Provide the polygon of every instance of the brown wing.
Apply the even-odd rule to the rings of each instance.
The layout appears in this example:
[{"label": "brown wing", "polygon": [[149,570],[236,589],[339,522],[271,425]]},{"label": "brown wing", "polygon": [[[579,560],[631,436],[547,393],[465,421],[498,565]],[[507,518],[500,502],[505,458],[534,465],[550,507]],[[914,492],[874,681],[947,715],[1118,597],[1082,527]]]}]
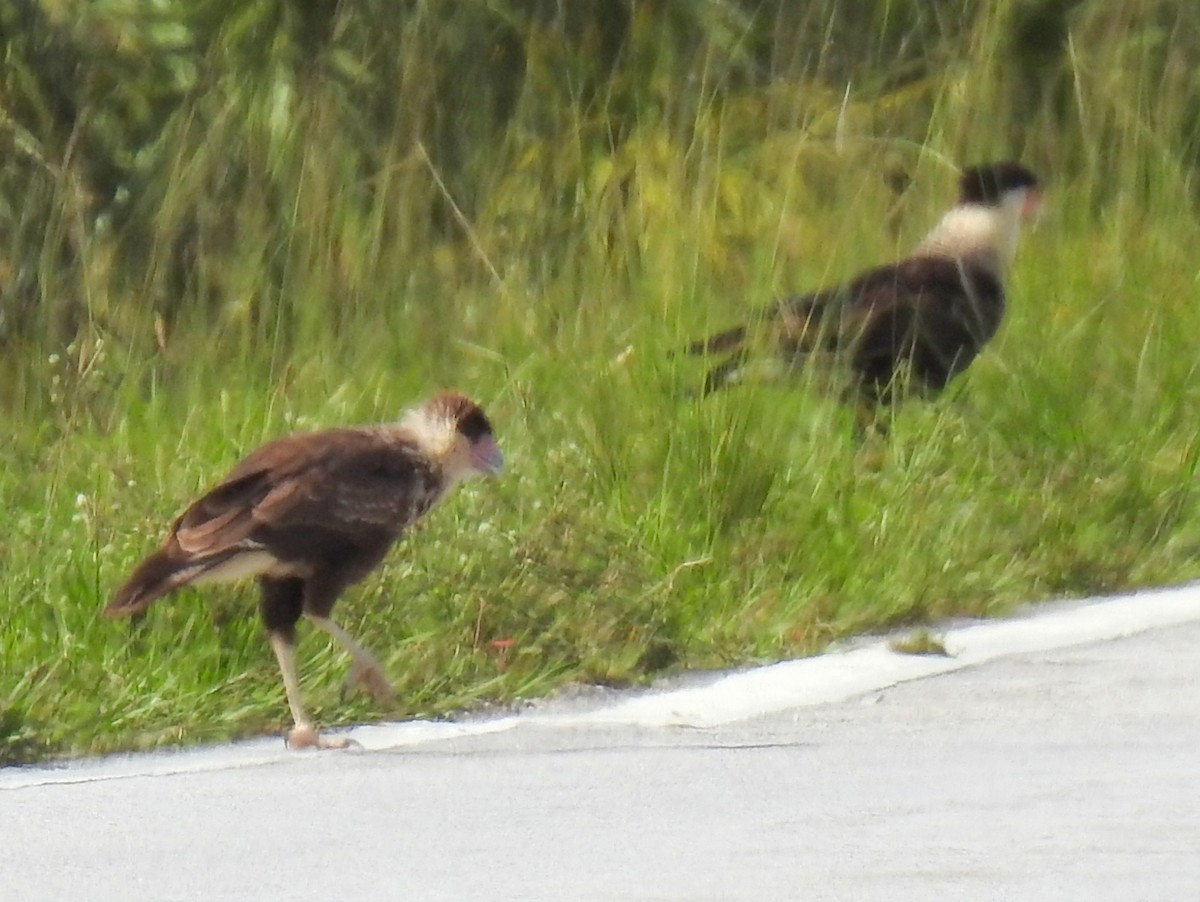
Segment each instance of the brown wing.
[{"label": "brown wing", "polygon": [[997,330],[1004,312],[1004,296],[999,280],[989,271],[968,261],[933,257],[909,259],[895,266],[869,272],[851,285],[852,293],[830,333],[836,336],[838,348],[849,352],[851,365],[860,378],[878,394],[894,381],[901,367],[910,365],[911,375],[931,390],[939,390],[969,365]]},{"label": "brown wing", "polygon": [[440,471],[395,431],[344,429],[289,437],[264,445],[235,467],[222,483],[192,504],[175,522],[163,546],[138,565],[103,611],[108,617],[133,614],[181,585],[204,580],[232,580],[281,568],[294,573],[322,570],[327,590],[362,578],[378,562],[401,532],[435,502],[445,487]]},{"label": "brown wing", "polygon": [[433,504],[440,492],[440,477],[434,467],[411,445],[381,431],[344,429],[287,437],[265,445],[236,466],[222,483],[191,505],[177,521],[172,535],[182,551],[192,555],[211,555],[238,548],[261,548],[272,551],[280,536],[295,537],[304,533],[343,534],[351,539],[360,534],[372,537],[395,536]]}]

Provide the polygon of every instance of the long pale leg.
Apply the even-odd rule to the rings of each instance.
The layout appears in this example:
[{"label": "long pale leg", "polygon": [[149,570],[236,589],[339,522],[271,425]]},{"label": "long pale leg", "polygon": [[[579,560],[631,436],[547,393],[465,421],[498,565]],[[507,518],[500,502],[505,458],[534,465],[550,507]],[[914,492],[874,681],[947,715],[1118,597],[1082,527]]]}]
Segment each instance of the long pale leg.
[{"label": "long pale leg", "polygon": [[287,700],[295,725],[287,734],[286,741],[289,747],[298,749],[307,747],[328,748],[345,748],[350,744],[348,740],[342,739],[327,740],[320,736],[304,708],[300,696],[294,646],[285,636],[275,632],[269,632],[269,639],[281,671]]},{"label": "long pale leg", "polygon": [[330,619],[309,614],[307,615],[314,626],[331,636],[349,653],[354,662],[346,678],[347,684],[361,684],[378,702],[387,703],[394,699],[395,693],[382,667],[372,654],[362,647],[342,628]]}]

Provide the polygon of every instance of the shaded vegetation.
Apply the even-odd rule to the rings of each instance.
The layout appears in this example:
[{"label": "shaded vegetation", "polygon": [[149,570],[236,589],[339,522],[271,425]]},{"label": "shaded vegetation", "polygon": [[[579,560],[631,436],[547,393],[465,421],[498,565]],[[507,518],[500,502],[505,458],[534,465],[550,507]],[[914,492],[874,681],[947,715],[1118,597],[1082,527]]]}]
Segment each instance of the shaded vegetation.
[{"label": "shaded vegetation", "polygon": [[[300,650],[322,722],[426,714],[546,692],[569,681],[629,684],[665,668],[714,666],[814,652],[841,635],[957,614],[996,615],[1021,600],[1194,577],[1200,522],[1192,489],[1200,445],[1196,413],[1197,155],[1200,145],[1200,8],[1185,0],[877,3],[381,0],[317,4],[286,0],[0,0],[0,429],[0,501],[10,516],[0,539],[0,760],[243,735],[281,728],[287,717],[247,588],[180,594],[125,630],[97,619],[103,600],[181,505],[257,442],[293,429],[387,418],[433,389],[454,384],[486,402],[513,470],[502,483],[464,491],[337,609],[384,659],[402,698],[393,712],[337,698],[343,657],[306,634]],[[849,438],[848,413],[805,387],[746,387],[701,404],[692,397],[701,369],[668,352],[778,293],[831,281],[915,243],[950,196],[957,163],[1017,156],[1047,177],[1051,212],[1018,256],[1009,321],[952,398],[902,411],[884,462],[869,467]]]}]

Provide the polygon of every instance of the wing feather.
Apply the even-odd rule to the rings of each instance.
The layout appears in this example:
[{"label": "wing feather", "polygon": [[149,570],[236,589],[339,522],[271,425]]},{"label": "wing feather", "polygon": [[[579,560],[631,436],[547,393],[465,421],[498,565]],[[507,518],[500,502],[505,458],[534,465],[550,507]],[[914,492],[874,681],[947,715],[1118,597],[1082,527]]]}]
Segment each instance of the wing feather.
[{"label": "wing feather", "polygon": [[410,443],[377,429],[341,429],[282,438],[259,449],[234,468],[225,480],[193,504],[177,520],[172,536],[182,550],[191,555],[205,556],[245,549],[270,548],[277,533],[312,530],[329,533],[398,534],[438,499],[442,488],[439,470]]}]

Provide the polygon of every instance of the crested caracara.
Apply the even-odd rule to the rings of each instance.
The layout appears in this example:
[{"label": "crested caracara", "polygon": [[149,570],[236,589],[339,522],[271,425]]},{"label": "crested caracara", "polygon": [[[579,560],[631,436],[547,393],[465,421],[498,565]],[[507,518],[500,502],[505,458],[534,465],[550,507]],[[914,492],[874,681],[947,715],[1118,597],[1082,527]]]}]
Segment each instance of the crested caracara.
[{"label": "crested caracara", "polygon": [[381,561],[394,542],[458,482],[475,474],[500,474],[504,462],[483,409],[460,393],[446,392],[407,412],[396,425],[337,429],[287,436],[264,445],[244,459],[216,487],[190,505],[175,522],[161,548],[141,563],[102,612],[111,618],[141,612],[156,599],[184,585],[257,578],[261,591],[261,614],[281,672],[294,726],[286,735],[289,746],[341,747],[347,743],[321,739],[301,703],[295,659],[295,626],[301,615],[338,641],[354,660],[346,682],[360,684],[381,701],[391,698],[392,689],[379,662],[330,618],[331,608],[344,589],[364,579]]},{"label": "crested caracara", "polygon": [[850,372],[849,398],[855,401],[860,429],[874,424],[878,409],[908,388],[935,394],[965,370],[997,331],[1006,308],[1002,277],[1014,254],[1021,222],[1036,216],[1041,201],[1039,179],[1021,163],[1003,162],[970,167],[961,174],[959,200],[906,259],[865,271],[846,284],[805,295],[785,298],[758,312],[750,324],[725,331],[687,346],[689,354],[728,355],[705,376],[704,395],[738,381],[752,369],[751,356],[756,350],[769,354],[773,364],[788,369],[799,367],[816,355],[831,356]]}]

